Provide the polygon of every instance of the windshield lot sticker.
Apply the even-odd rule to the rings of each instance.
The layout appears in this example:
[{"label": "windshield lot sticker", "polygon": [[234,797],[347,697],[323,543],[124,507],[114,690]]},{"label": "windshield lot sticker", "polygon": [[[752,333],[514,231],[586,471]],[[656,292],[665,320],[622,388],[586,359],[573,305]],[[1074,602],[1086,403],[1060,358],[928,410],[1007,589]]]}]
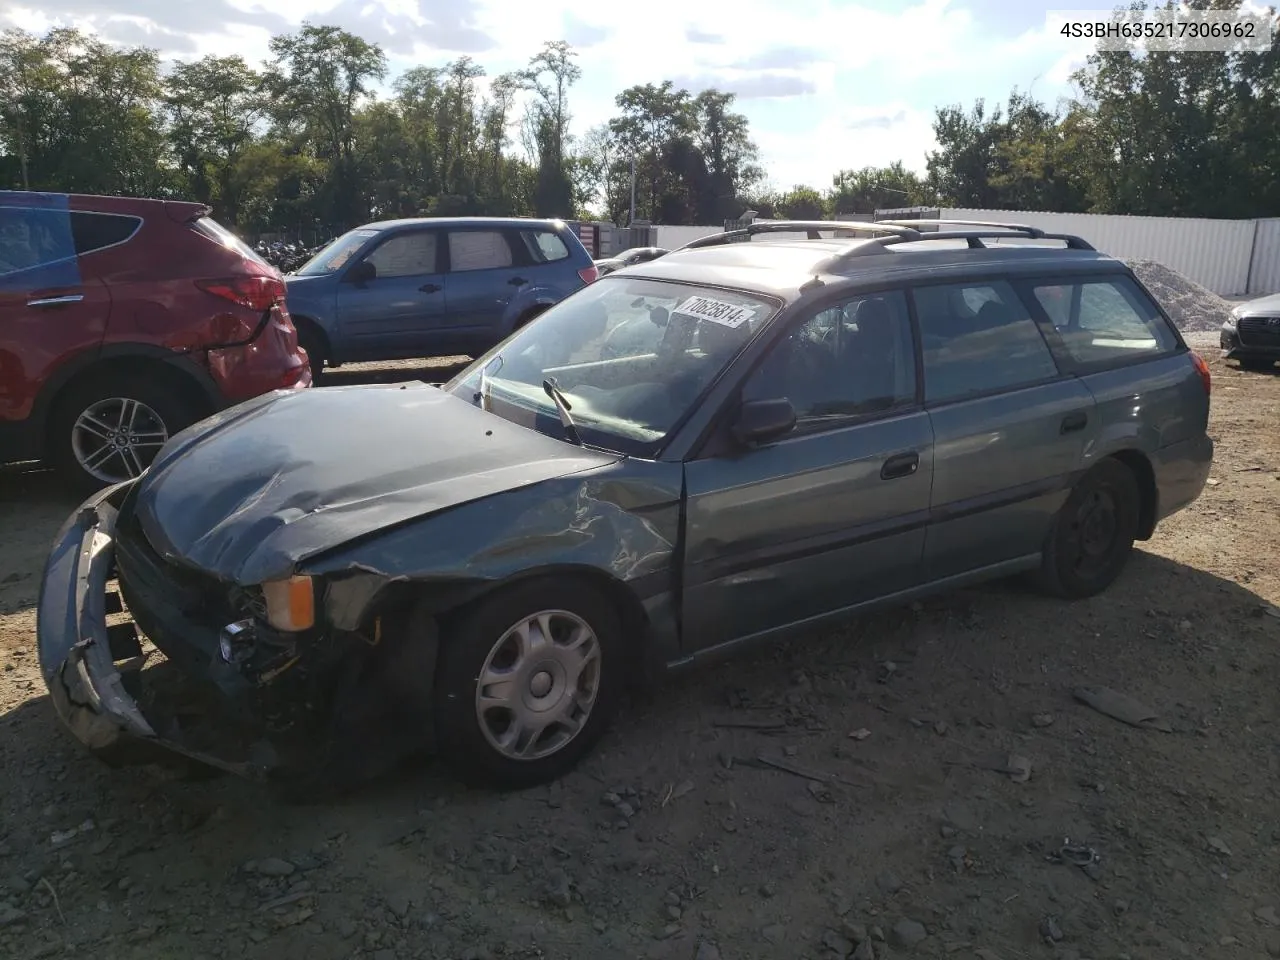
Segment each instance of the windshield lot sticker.
[{"label": "windshield lot sticker", "polygon": [[700,296],[694,296],[679,304],[673,312],[733,328],[737,328],[752,317],[755,312],[752,308]]}]

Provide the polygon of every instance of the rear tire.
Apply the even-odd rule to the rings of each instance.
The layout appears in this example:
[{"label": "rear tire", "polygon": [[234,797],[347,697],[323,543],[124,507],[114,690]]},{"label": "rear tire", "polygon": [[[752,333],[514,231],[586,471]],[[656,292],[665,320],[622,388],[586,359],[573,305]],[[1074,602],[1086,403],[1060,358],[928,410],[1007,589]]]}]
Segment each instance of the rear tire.
[{"label": "rear tire", "polygon": [[165,380],[142,380],[140,373],[137,379],[107,375],[76,385],[58,401],[50,420],[49,459],[64,478],[80,490],[90,492],[140,474],[149,465],[167,440],[200,418],[200,413],[178,388]]},{"label": "rear tire", "polygon": [[327,358],[323,336],[307,322],[294,322],[300,347],[307,353],[311,372],[313,385],[318,385],[322,379]]},{"label": "rear tire", "polygon": [[1128,467],[1113,458],[1100,462],[1079,480],[1056,517],[1044,549],[1042,566],[1036,578],[1038,586],[1049,594],[1067,599],[1081,599],[1102,592],[1117,578],[1125,566],[1138,531],[1141,509],[1141,496],[1136,478]]},{"label": "rear tire", "polygon": [[551,781],[567,773],[588,753],[601,736],[618,704],[624,682],[625,646],[619,613],[609,599],[581,579],[548,577],[520,582],[480,599],[452,621],[442,639],[436,678],[434,725],[439,753],[461,779],[470,784],[505,789],[519,789]]}]

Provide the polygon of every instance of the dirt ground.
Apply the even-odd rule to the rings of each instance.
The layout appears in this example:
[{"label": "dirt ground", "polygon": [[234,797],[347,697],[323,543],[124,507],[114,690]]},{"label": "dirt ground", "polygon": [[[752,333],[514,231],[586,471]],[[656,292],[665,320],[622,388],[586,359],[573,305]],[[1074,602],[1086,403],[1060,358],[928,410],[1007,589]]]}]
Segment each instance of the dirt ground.
[{"label": "dirt ground", "polygon": [[[56,723],[37,670],[33,630],[40,569],[51,538],[74,504],[40,472],[0,473],[0,958],[316,960],[443,958],[914,958],[1280,958],[1280,740],[1277,681],[1280,620],[1263,610],[1280,598],[1280,375],[1245,374],[1214,360],[1217,463],[1203,498],[1160,528],[1108,594],[1075,605],[1049,601],[1013,584],[996,584],[863,619],[837,630],[759,651],[673,683],[627,708],[597,754],[562,783],[508,796],[465,790],[433,766],[370,788],[335,806],[285,807],[238,780],[180,781],[155,768],[112,771],[82,753]],[[1172,731],[1129,727],[1072,700],[1073,687],[1102,683],[1156,707]],[[1099,857],[1090,864],[1053,861],[1066,843],[1089,848]],[[761,756],[832,779],[825,783],[753,761]],[[1010,754],[1030,762],[1030,780],[986,767],[1011,768]]]}]

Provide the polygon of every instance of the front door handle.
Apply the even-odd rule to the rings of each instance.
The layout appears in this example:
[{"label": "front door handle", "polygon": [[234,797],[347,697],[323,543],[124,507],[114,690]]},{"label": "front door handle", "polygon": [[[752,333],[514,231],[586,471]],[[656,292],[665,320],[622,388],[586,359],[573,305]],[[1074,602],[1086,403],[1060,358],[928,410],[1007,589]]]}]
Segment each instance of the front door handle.
[{"label": "front door handle", "polygon": [[426,293],[432,293],[440,291],[443,287],[441,285],[433,283],[426,283],[419,287],[419,291]]},{"label": "front door handle", "polygon": [[26,306],[36,308],[63,306],[81,302],[84,298],[82,294],[75,294],[71,295],[67,295],[37,298],[27,301]]},{"label": "front door handle", "polygon": [[1060,430],[1061,434],[1065,434],[1078,431],[1083,429],[1087,426],[1088,420],[1088,414],[1082,411],[1078,411],[1067,415],[1063,419],[1061,423]]},{"label": "front door handle", "polygon": [[919,466],[919,454],[913,451],[907,453],[896,455],[885,461],[880,472],[880,477],[885,480],[907,477],[915,474]]},{"label": "front door handle", "polygon": [[524,277],[511,277],[507,282],[513,286],[520,286],[524,285],[528,282]]}]

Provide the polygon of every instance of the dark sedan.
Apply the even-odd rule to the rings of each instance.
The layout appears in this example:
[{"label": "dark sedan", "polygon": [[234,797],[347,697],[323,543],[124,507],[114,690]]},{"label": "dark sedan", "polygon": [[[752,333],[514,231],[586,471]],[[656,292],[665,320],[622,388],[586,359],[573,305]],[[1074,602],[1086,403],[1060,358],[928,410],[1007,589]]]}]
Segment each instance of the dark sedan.
[{"label": "dark sedan", "polygon": [[659,247],[637,247],[628,249],[611,257],[594,260],[594,263],[601,276],[628,267],[654,260],[667,254],[669,250]]}]

